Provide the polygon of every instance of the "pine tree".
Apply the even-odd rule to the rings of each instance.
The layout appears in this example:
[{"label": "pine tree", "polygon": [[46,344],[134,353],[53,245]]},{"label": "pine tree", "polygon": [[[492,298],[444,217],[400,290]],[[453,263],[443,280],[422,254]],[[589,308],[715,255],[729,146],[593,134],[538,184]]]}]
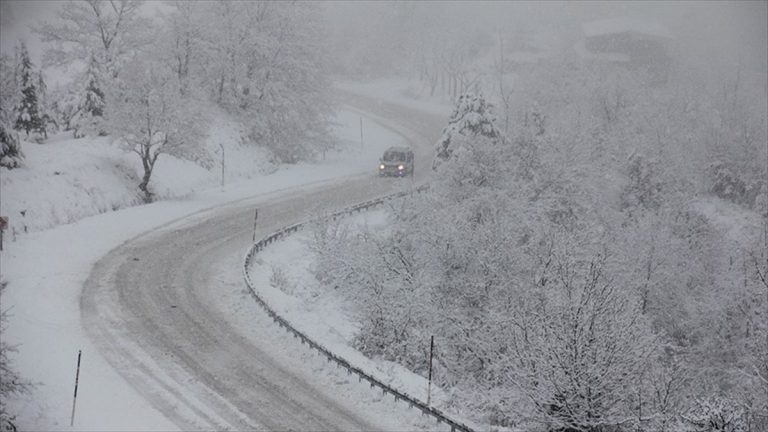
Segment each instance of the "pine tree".
[{"label": "pine tree", "polygon": [[456,149],[457,145],[456,140],[460,137],[473,137],[482,136],[494,140],[500,139],[501,135],[495,125],[495,118],[492,113],[493,107],[481,96],[467,93],[459,96],[456,101],[456,106],[442,135],[437,145],[437,158],[435,162],[448,160]]},{"label": "pine tree", "polygon": [[100,87],[99,80],[96,71],[96,62],[92,56],[87,73],[87,84],[85,90],[85,94],[80,108],[83,113],[92,117],[102,117],[104,109],[104,94]]},{"label": "pine tree", "polygon": [[47,87],[43,75],[42,70],[39,70],[37,76],[38,108],[41,121],[41,131],[46,139],[48,138],[47,131],[50,123],[56,124],[54,118],[51,114],[51,110],[48,101]]},{"label": "pine tree", "polygon": [[40,111],[38,101],[38,93],[36,81],[33,71],[33,67],[26,46],[21,43],[20,52],[19,74],[21,93],[21,99],[15,110],[18,114],[15,125],[15,129],[20,130],[24,130],[28,137],[31,130],[38,132],[44,129],[43,122],[40,116]]},{"label": "pine tree", "polygon": [[0,165],[9,169],[17,167],[21,165],[23,158],[18,134],[13,128],[15,117],[15,109],[19,95],[15,72],[16,67],[13,61],[5,55],[0,54]]},{"label": "pine tree", "polygon": [[104,93],[101,87],[98,70],[98,65],[94,56],[92,54],[86,74],[86,85],[77,107],[77,113],[74,115],[71,123],[75,130],[75,138],[88,131],[92,131],[102,135],[105,133],[101,124],[105,106]]}]

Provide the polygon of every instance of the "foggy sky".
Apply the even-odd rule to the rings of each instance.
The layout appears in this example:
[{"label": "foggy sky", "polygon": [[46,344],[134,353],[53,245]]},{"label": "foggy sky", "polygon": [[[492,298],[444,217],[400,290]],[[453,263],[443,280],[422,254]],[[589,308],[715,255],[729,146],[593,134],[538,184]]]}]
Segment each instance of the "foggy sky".
[{"label": "foggy sky", "polygon": [[[561,32],[575,31],[583,21],[621,16],[656,20],[665,24],[675,36],[682,50],[702,59],[730,63],[738,60],[756,71],[765,72],[768,68],[768,2],[762,1],[721,2],[709,1],[656,2],[644,1],[615,2],[601,1],[560,1],[527,2],[519,1],[495,2],[429,2],[421,5],[461,18],[464,26],[508,29],[519,31],[549,31],[556,35]],[[62,1],[30,1],[0,0],[0,51],[10,54],[20,39],[26,41],[34,64],[40,65],[43,47],[36,35],[29,28],[41,20],[55,20],[55,11]],[[343,35],[351,28],[376,21],[380,13],[393,9],[394,4],[385,2],[344,2],[326,2],[329,35]],[[148,2],[145,7],[150,16],[158,6],[158,2]]]}]

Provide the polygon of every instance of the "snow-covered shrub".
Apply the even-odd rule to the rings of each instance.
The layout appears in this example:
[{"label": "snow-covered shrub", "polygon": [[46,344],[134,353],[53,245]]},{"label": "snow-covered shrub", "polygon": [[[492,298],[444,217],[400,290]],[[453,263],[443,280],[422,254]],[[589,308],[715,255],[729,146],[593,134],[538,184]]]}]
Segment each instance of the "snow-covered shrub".
[{"label": "snow-covered shrub", "polygon": [[284,293],[291,295],[294,291],[294,287],[290,281],[286,272],[282,267],[276,266],[271,267],[270,285],[274,288],[278,289]]},{"label": "snow-covered shrub", "polygon": [[[20,376],[13,366],[11,356],[16,351],[16,347],[8,344],[3,338],[0,338],[0,427],[3,430],[15,430],[14,424],[15,416],[8,409],[7,403],[11,397],[18,396],[32,390],[32,383]],[[5,330],[8,317],[7,313],[7,309],[0,309],[0,334]],[[8,282],[0,279],[0,298]]]},{"label": "snow-covered shrub", "polygon": [[654,211],[658,210],[662,203],[662,198],[663,181],[659,174],[656,161],[648,159],[634,152],[628,159],[627,163],[626,174],[628,181],[622,191],[621,202],[621,209],[631,214],[640,211]]},{"label": "snow-covered shrub", "polygon": [[8,127],[0,120],[0,166],[10,169],[21,166],[24,156],[21,150],[21,142],[18,135],[15,131]]},{"label": "snow-covered shrub", "polygon": [[716,162],[709,167],[709,171],[711,180],[711,192],[723,199],[739,204],[748,204],[748,188],[746,182],[726,164],[721,162]]},{"label": "snow-covered shrub", "polygon": [[743,406],[732,400],[724,397],[714,396],[697,399],[693,408],[683,417],[687,424],[697,432],[748,432],[747,425],[746,412]]}]

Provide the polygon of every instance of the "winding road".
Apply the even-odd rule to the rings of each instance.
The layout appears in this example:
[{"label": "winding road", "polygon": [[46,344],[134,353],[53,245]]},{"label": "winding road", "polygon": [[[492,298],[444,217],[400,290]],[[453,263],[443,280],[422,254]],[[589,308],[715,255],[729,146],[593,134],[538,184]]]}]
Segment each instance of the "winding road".
[{"label": "winding road", "polygon": [[[286,359],[282,351],[270,349],[273,343],[289,337],[266,319],[251,323],[264,332],[245,332],[226,311],[217,307],[212,286],[217,283],[214,270],[230,263],[234,272],[250,242],[254,208],[259,207],[259,236],[264,235],[288,224],[412,185],[411,180],[376,178],[373,166],[370,174],[315,184],[240,201],[189,216],[145,233],[112,250],[95,265],[85,285],[80,302],[82,319],[87,334],[110,364],[147,400],[182,430],[379,430],[398,427],[390,420],[379,423],[351,408],[342,385],[330,386],[317,384],[295,359]],[[362,112],[369,113],[383,125],[401,134],[417,152],[417,183],[425,181],[434,143],[445,118],[340,91],[340,102]]]}]

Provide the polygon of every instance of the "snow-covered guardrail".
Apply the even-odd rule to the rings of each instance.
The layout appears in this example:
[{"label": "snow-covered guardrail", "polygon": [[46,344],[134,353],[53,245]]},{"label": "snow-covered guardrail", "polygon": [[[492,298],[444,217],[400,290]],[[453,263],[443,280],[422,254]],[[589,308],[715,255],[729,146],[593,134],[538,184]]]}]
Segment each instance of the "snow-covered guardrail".
[{"label": "snow-covered guardrail", "polygon": [[[243,273],[245,282],[251,295],[276,323],[308,346],[322,354],[329,361],[345,369],[348,373],[357,375],[360,382],[364,380],[370,383],[371,388],[376,387],[380,388],[384,394],[391,394],[395,400],[405,402],[412,408],[418,409],[424,414],[435,418],[438,423],[444,423],[450,427],[451,431],[474,432],[471,428],[464,424],[453,420],[439,410],[426,404],[421,401],[398,390],[366,373],[359,368],[352,365],[346,360],[335,354],[303,333],[278,314],[274,310],[257,292],[254,287],[249,274],[249,270],[253,257],[271,243],[295,231],[313,221],[334,218],[368,210],[391,200],[403,197],[413,192],[408,191],[388,195],[375,199],[356,204],[330,215],[291,225],[286,226],[260,240],[252,245],[245,256],[243,264]],[[426,185],[413,190],[418,193],[425,191]]]}]

